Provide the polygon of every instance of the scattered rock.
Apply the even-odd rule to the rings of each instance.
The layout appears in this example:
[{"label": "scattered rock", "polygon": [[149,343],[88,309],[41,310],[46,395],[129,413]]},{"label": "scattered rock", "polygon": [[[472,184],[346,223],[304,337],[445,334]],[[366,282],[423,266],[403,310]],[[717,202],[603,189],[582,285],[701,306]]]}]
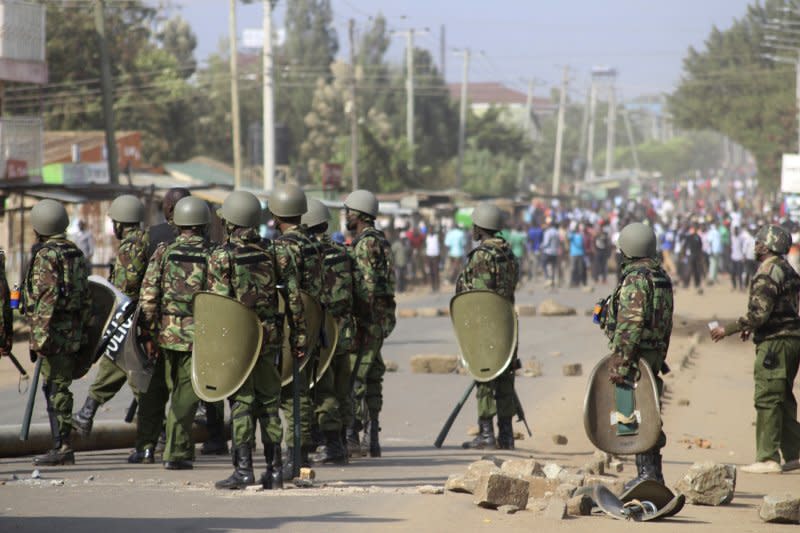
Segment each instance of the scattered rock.
[{"label": "scattered rock", "polygon": [[534,359],[525,361],[521,370],[522,375],[526,377],[539,377],[543,375],[542,366],[540,362]]},{"label": "scattered rock", "polygon": [[384,363],[386,368],[386,372],[396,372],[399,370],[399,366],[397,362],[390,360],[386,360],[385,358]]},{"label": "scattered rock", "polygon": [[531,496],[528,501],[527,505],[527,509],[535,513],[542,513],[546,510],[550,500],[544,498],[540,496],[536,497]]},{"label": "scattered rock", "polygon": [[498,473],[492,473],[481,476],[474,494],[474,503],[479,506],[489,508],[495,508],[505,505],[513,505],[521,509],[526,507],[529,496],[529,484],[524,480],[505,475]]},{"label": "scattered rock", "polygon": [[584,483],[585,479],[585,475],[577,473],[571,473],[565,469],[559,476],[558,479],[563,485],[564,483],[573,485],[577,487],[582,487]]},{"label": "scattered rock", "polygon": [[95,479],[94,475],[90,475],[84,480],[88,482],[95,480],[93,479]]},{"label": "scattered rock", "polygon": [[518,506],[512,505],[503,505],[497,508],[497,510],[505,514],[513,514],[520,510]]},{"label": "scattered rock", "polygon": [[527,317],[536,316],[536,307],[532,305],[516,305],[515,308],[517,315],[521,317]]},{"label": "scattered rock", "polygon": [[313,480],[309,479],[303,479],[298,477],[292,480],[293,486],[297,488],[313,488],[314,484]]},{"label": "scattered rock", "polygon": [[591,514],[593,503],[592,498],[587,494],[581,494],[570,498],[567,502],[567,514],[573,516],[587,516]]},{"label": "scattered rock", "polygon": [[458,356],[452,355],[438,355],[432,354],[430,355],[416,355],[412,357],[410,361],[412,373],[433,374],[444,374],[455,373],[459,366],[459,360]]},{"label": "scattered rock", "polygon": [[550,355],[552,357],[560,357],[563,355],[562,352],[558,351],[553,351],[555,352],[551,352]]},{"label": "scattered rock", "polygon": [[449,307],[444,307],[438,309],[439,316],[450,317],[450,311]]},{"label": "scattered rock", "polygon": [[457,474],[449,475],[444,487],[447,491],[472,494],[475,490],[477,483],[477,479],[468,478]]},{"label": "scattered rock", "polygon": [[525,440],[525,433],[519,430],[514,430],[513,433],[514,440]]},{"label": "scattered rock", "polygon": [[562,500],[554,498],[550,500],[544,513],[547,518],[554,520],[563,520],[566,516],[567,511],[567,507],[566,503]]},{"label": "scattered rock", "polygon": [[468,437],[469,436],[475,437],[475,436],[479,435],[480,431],[479,427],[477,426],[469,426],[466,433]]},{"label": "scattered rock", "polygon": [[549,479],[541,477],[527,477],[526,480],[529,486],[529,498],[543,498],[548,493],[554,493],[562,482],[556,479]]},{"label": "scattered rock", "polygon": [[724,465],[709,461],[693,464],[675,487],[677,492],[685,495],[687,503],[698,505],[709,505],[714,506],[728,504],[733,500],[736,483],[736,467],[732,465]]},{"label": "scattered rock", "polygon": [[549,463],[543,467],[543,472],[548,479],[558,479],[559,475],[566,469],[555,463]]},{"label": "scattered rock", "polygon": [[444,494],[444,487],[439,486],[427,485],[417,486],[417,492],[421,494],[435,495]]},{"label": "scattered rock", "polygon": [[537,309],[537,314],[543,316],[569,316],[576,315],[576,309],[562,305],[549,298],[540,303]]},{"label": "scattered rock", "polygon": [[615,460],[610,462],[608,466],[608,470],[613,473],[622,473],[624,470],[624,465],[625,464],[620,461]]},{"label": "scattered rock", "polygon": [[134,483],[134,479],[132,478],[128,478],[128,483]]},{"label": "scattered rock", "polygon": [[613,459],[612,455],[606,452],[599,450],[595,450],[592,457],[594,459],[603,461],[608,466]]},{"label": "scattered rock", "polygon": [[585,477],[584,484],[585,487],[593,487],[597,485],[604,485],[614,494],[618,496],[624,491],[624,480],[613,476],[605,475],[591,475]]},{"label": "scattered rock", "polygon": [[485,455],[480,458],[483,461],[490,461],[496,465],[497,467],[501,467],[505,460],[494,455]]},{"label": "scattered rock", "polygon": [[316,476],[314,469],[307,467],[301,467],[300,470],[299,479],[313,481]]},{"label": "scattered rock", "polygon": [[594,475],[604,475],[605,473],[606,462],[602,459],[593,459],[585,464],[582,468],[583,472],[587,474]]},{"label": "scattered rock", "polygon": [[569,377],[572,376],[582,376],[582,365],[579,363],[575,363],[573,364],[569,364],[563,365],[562,370],[562,374]]},{"label": "scattered rock", "polygon": [[556,488],[555,495],[563,500],[567,500],[571,498],[574,494],[578,487],[570,483],[562,483]]},{"label": "scattered rock", "polygon": [[540,477],[544,477],[543,467],[539,462],[533,459],[511,459],[504,461],[500,468],[501,473],[512,476],[522,478],[527,476]]},{"label": "scattered rock", "polygon": [[583,293],[592,293],[595,291],[595,287],[593,286],[586,286],[581,289]]},{"label": "scattered rock", "polygon": [[559,445],[564,445],[568,444],[568,439],[566,436],[559,434],[552,436],[552,440],[554,444]]},{"label": "scattered rock", "polygon": [[31,479],[41,479],[41,475],[39,470],[37,469],[36,469],[32,472],[31,477]]},{"label": "scattered rock", "polygon": [[448,479],[445,485],[445,489],[449,491],[473,494],[477,488],[478,480],[484,475],[500,472],[499,464],[492,460],[482,459],[472,463],[468,467],[464,475],[451,475]]},{"label": "scattered rock", "polygon": [[400,318],[413,318],[417,317],[417,310],[415,309],[398,309],[397,312],[397,317]]},{"label": "scattered rock", "polygon": [[50,483],[51,486],[63,486],[65,482],[64,481],[63,479],[58,479],[54,480],[51,480]]},{"label": "scattered rock", "polygon": [[682,399],[678,399],[677,404],[679,406],[689,406],[690,404],[690,400],[685,398],[680,398]]},{"label": "scattered rock", "polygon": [[417,316],[421,318],[431,318],[440,316],[440,312],[438,308],[427,308],[423,307],[417,309]]},{"label": "scattered rock", "polygon": [[773,523],[800,523],[800,497],[787,493],[778,493],[765,496],[759,510],[759,516],[763,521]]}]

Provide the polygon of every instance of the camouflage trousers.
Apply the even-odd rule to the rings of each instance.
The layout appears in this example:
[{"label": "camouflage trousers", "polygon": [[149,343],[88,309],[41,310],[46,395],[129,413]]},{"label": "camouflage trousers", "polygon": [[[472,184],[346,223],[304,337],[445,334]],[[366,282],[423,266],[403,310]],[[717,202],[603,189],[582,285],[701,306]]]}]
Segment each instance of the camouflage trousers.
[{"label": "camouflage trousers", "polygon": [[[353,393],[354,399],[354,413],[356,420],[364,421],[378,418],[381,411],[383,402],[382,389],[383,380],[386,369],[381,353],[382,344],[384,339],[382,330],[379,325],[373,323],[358,326],[364,330],[359,332],[359,337],[356,344],[356,351],[351,356],[352,371],[356,373],[355,385]],[[361,358],[357,368],[355,367],[360,352]]]},{"label": "camouflage trousers", "polygon": [[514,400],[514,382],[515,374],[513,369],[509,368],[499,376],[491,381],[483,383],[478,383],[476,387],[476,397],[478,408],[478,418],[491,418],[496,415],[500,418],[505,418],[512,417],[516,411]]},{"label": "camouflage trousers", "polygon": [[114,397],[121,389],[127,381],[126,373],[122,370],[107,357],[103,356],[100,360],[98,372],[89,390],[89,396],[100,404],[104,404]]},{"label": "camouflage trousers", "polygon": [[351,372],[350,358],[348,352],[340,353],[338,349],[329,366],[314,388],[314,392],[316,399],[316,421],[322,431],[340,431],[342,427],[351,425],[353,420],[353,408],[350,388]]},{"label": "camouflage trousers", "polygon": [[[63,438],[70,434],[72,427],[73,396],[69,388],[72,382],[72,378],[75,362],[75,354],[57,354],[44,357],[41,366],[41,373],[44,382],[42,387],[45,397],[48,414],[56,423],[58,434],[51,436]],[[51,426],[51,430],[56,428]]]},{"label": "camouflage trousers", "polygon": [[232,442],[234,447],[247,444],[251,446],[255,444],[255,430],[256,420],[260,424],[262,444],[280,443],[282,434],[279,410],[281,387],[280,374],[271,356],[261,356],[257,361],[250,375],[240,389],[229,399],[231,407]]},{"label": "camouflage trousers", "polygon": [[[773,460],[780,463],[780,453],[786,462],[800,458],[800,424],[797,419],[797,402],[792,390],[800,362],[800,337],[783,337],[762,341],[757,345],[754,372],[755,387],[754,400],[757,415],[756,422],[756,435],[757,461]],[[769,353],[776,359],[778,365],[770,369],[764,368],[764,359]]]},{"label": "camouflage trousers", "polygon": [[165,367],[165,357],[161,356],[156,360],[152,377],[147,391],[138,397],[139,404],[137,418],[136,450],[141,451],[147,448],[154,449],[164,425],[165,413],[165,408],[169,399],[169,391],[166,384]]},{"label": "camouflage trousers", "polygon": [[300,373],[298,383],[293,382],[286,386],[282,387],[280,396],[281,406],[286,424],[286,432],[285,439],[287,447],[294,447],[294,424],[293,401],[293,387],[299,387],[300,397],[300,426],[301,446],[311,446],[312,442],[311,431],[312,420],[314,412],[314,408],[310,394],[309,383],[312,363],[311,360]]},{"label": "camouflage trousers", "polygon": [[191,352],[171,350],[161,348],[161,353],[165,360],[165,372],[167,388],[170,393],[170,403],[166,423],[167,440],[163,456],[164,461],[194,460],[194,442],[192,438],[192,427],[199,400],[195,393],[191,384]]}]

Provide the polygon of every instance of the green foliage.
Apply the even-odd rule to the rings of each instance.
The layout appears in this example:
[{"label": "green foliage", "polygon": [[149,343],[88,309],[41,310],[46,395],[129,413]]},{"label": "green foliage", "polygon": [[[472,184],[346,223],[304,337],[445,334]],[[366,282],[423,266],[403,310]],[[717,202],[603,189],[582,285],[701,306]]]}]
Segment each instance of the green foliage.
[{"label": "green foliage", "polygon": [[760,183],[769,189],[775,190],[779,182],[781,154],[785,152],[797,153],[797,134],[794,72],[791,66],[772,62],[764,57],[765,30],[764,25],[768,20],[785,18],[784,8],[791,7],[792,3],[782,0],[768,0],[750,6],[745,17],[734,21],[730,29],[722,31],[714,27],[705,43],[705,50],[699,51],[691,47],[684,61],[684,76],[679,87],[669,99],[670,108],[679,126],[688,129],[710,129],[723,133],[750,151],[756,158]]}]

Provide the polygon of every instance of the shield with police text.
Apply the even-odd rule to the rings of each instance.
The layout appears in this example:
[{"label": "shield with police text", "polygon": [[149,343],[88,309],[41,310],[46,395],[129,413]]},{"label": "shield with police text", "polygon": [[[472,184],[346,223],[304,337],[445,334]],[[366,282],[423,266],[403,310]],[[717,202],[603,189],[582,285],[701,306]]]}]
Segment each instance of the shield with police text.
[{"label": "shield with police text", "polygon": [[517,317],[512,302],[492,291],[484,290],[473,290],[458,294],[450,300],[450,315],[463,362],[468,372],[479,382],[491,381],[508,369],[516,349],[518,333]]},{"label": "shield with police text", "polygon": [[[304,290],[300,290],[305,316],[307,340],[308,344],[306,354],[301,363],[301,371],[316,353],[323,319],[323,310],[319,302],[310,294]],[[290,324],[285,299],[286,295],[279,292],[279,312],[284,315],[284,325],[281,374],[282,387],[290,384],[292,380],[292,353]]]},{"label": "shield with police text", "polygon": [[660,405],[655,377],[649,365],[642,360],[638,365],[638,379],[630,384],[617,385],[609,381],[609,372],[613,356],[609,355],[600,360],[593,370],[588,381],[584,404],[584,427],[589,440],[600,450],[614,454],[634,454],[646,452],[655,446],[661,431]]},{"label": "shield with police text", "polygon": [[[104,355],[112,359],[116,365],[126,373],[129,384],[135,393],[142,394],[147,392],[154,370],[155,362],[149,358],[140,340],[140,330],[139,325],[140,309],[137,304],[128,318],[120,317],[121,324],[119,329],[113,332]],[[125,310],[127,315],[131,308]]]},{"label": "shield with police text", "polygon": [[125,295],[104,278],[92,274],[88,279],[92,302],[90,318],[87,327],[87,342],[82,345],[76,356],[75,364],[73,372],[73,379],[79,379],[86,374],[102,353],[98,349],[104,334],[111,320],[116,309],[128,299]]},{"label": "shield with police text", "polygon": [[222,400],[236,392],[249,376],[260,354],[263,337],[263,327],[255,312],[235,299],[208,292],[199,292],[193,296],[193,313],[195,330],[192,354],[191,377],[193,389],[200,399],[210,402]]}]

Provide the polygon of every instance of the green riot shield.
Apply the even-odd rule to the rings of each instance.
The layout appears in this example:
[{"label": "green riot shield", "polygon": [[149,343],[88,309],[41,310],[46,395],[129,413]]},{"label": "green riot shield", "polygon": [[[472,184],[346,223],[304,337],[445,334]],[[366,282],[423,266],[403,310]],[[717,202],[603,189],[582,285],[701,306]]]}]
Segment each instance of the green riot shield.
[{"label": "green riot shield", "polygon": [[326,310],[325,317],[323,336],[320,340],[320,346],[318,364],[316,372],[316,378],[314,382],[309,384],[311,388],[320,380],[327,369],[330,365],[336,350],[338,342],[339,328],[339,324],[332,314]]},{"label": "green riot shield", "polygon": [[82,345],[77,355],[73,373],[73,380],[82,378],[102,354],[97,352],[102,338],[117,308],[129,299],[103,277],[92,275],[88,277],[92,303],[92,309],[87,330],[88,342]]},{"label": "green riot shield", "polygon": [[464,365],[477,382],[488,382],[502,374],[508,368],[516,349],[518,337],[518,327],[516,314],[512,302],[492,291],[484,290],[474,290],[461,293],[452,298],[450,304],[450,315]]},{"label": "green riot shield", "polygon": [[119,329],[112,336],[105,353],[116,365],[126,373],[129,385],[137,394],[144,394],[148,390],[154,369],[154,362],[149,359],[146,352],[139,339],[140,335],[139,326],[140,309],[138,305],[132,315],[120,325]]},{"label": "green riot shield", "polygon": [[[301,372],[307,363],[308,364],[315,353],[319,339],[323,316],[323,310],[319,302],[312,296],[304,290],[300,290],[305,313],[308,346],[305,357],[301,362]],[[279,312],[285,316],[284,323],[281,378],[283,387],[292,382],[292,356],[290,329],[285,299],[285,295],[279,292]]]},{"label": "green riot shield", "polygon": [[260,354],[263,337],[263,328],[255,312],[234,299],[209,292],[199,292],[193,296],[193,314],[195,331],[192,354],[192,365],[191,378],[193,389],[199,398],[208,402],[220,401],[230,396],[240,388],[250,374]]},{"label": "green riot shield", "polygon": [[[593,370],[589,379],[584,404],[584,427],[589,440],[600,450],[614,454],[632,454],[643,453],[656,445],[661,429],[660,406],[655,377],[648,364],[643,361],[638,365],[640,376],[632,388],[617,386],[609,381],[609,369],[611,362],[611,354],[600,360]],[[629,411],[622,414],[621,410]]]}]

